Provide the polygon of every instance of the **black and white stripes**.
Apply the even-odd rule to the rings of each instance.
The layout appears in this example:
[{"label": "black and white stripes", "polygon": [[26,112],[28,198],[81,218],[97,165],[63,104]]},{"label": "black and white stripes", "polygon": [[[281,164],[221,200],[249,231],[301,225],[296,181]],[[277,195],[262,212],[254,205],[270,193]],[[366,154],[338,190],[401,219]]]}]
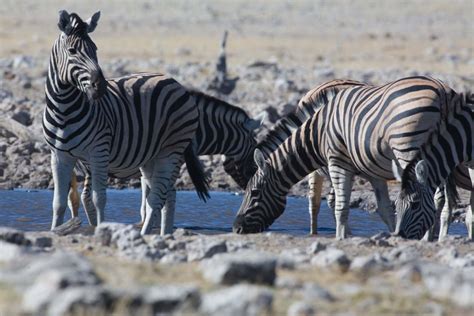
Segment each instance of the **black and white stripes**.
[{"label": "black and white stripes", "polygon": [[198,112],[194,100],[186,90],[172,78],[157,74],[135,74],[115,79],[105,80],[97,60],[96,47],[88,34],[94,30],[100,15],[96,14],[86,23],[77,15],[61,11],[58,26],[61,32],[52,49],[46,86],[46,106],[43,119],[43,127],[45,138],[52,151],[52,167],[55,186],[53,205],[54,212],[52,225],[53,229],[63,221],[72,171],[77,159],[85,160],[90,167],[92,179],[92,199],[98,214],[97,222],[103,221],[106,198],[105,192],[108,172],[120,177],[131,176],[139,167],[151,190],[147,200],[147,213],[142,233],[149,232],[149,222],[154,211],[162,208],[168,191],[175,181],[176,168],[180,168],[184,153],[194,136],[198,123]]}]

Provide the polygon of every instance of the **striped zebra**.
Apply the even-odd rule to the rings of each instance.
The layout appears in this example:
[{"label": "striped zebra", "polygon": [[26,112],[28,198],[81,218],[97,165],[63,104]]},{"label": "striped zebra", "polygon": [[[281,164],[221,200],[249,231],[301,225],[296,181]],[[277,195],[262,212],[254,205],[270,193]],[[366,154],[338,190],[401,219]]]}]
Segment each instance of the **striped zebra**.
[{"label": "striped zebra", "polygon": [[[240,187],[245,188],[250,176],[243,174],[243,163],[256,147],[255,130],[261,127],[265,118],[264,112],[254,118],[250,118],[245,111],[224,101],[198,91],[190,90],[190,94],[195,98],[199,115],[199,124],[193,142],[197,155],[223,155],[224,168]],[[165,207],[162,209],[161,224],[161,234],[171,234],[174,220],[176,193],[173,187],[168,193]],[[90,224],[95,225],[96,212],[91,200],[90,189],[90,174],[86,167],[80,167],[81,173],[85,175],[84,189],[81,196]],[[149,192],[149,188],[142,180],[142,194],[141,218],[144,222],[146,210],[146,198]],[[78,201],[78,194],[71,194],[70,204],[75,205],[70,208],[77,217]],[[75,187],[71,186],[71,193]]]},{"label": "striped zebra", "polygon": [[[97,213],[97,223],[103,222],[106,199],[107,176],[109,172],[118,177],[129,177],[139,168],[147,184],[151,188],[147,200],[146,217],[141,233],[148,233],[153,213],[163,207],[167,193],[173,185],[183,160],[184,153],[194,161],[191,143],[198,125],[198,111],[194,100],[185,88],[173,79],[160,74],[134,74],[119,78],[106,80],[98,63],[96,46],[88,35],[95,30],[100,16],[99,11],[85,22],[75,13],[70,14],[60,10],[58,27],[61,33],[53,45],[45,88],[46,96],[46,106],[43,117],[43,129],[45,140],[51,148],[51,161],[54,184],[53,212],[52,229],[63,222],[64,215],[73,169],[78,159],[88,163],[91,173],[92,200]],[[205,186],[205,176],[200,179]]]},{"label": "striped zebra", "polygon": [[[396,233],[403,237],[415,239],[421,238],[434,222],[436,214],[436,210],[433,200],[434,189],[445,182],[449,175],[453,172],[460,172],[454,168],[463,163],[468,169],[470,177],[470,185],[465,184],[466,188],[474,191],[474,96],[470,94],[456,96],[453,100],[454,105],[450,110],[447,117],[442,121],[439,128],[432,132],[428,140],[421,148],[412,161],[404,168],[394,168],[399,171],[403,170],[401,177],[401,190],[396,200],[397,220]],[[469,238],[473,239],[473,220],[474,198],[471,191],[471,206],[466,215],[466,222]],[[447,229],[447,221],[446,214],[442,214],[442,230]]]},{"label": "striped zebra", "polygon": [[437,122],[447,115],[448,107],[455,93],[440,81],[425,77],[411,77],[401,79],[382,86],[374,87],[360,86],[341,90],[329,104],[317,110],[315,114],[299,128],[265,160],[260,150],[255,151],[255,161],[258,167],[258,171],[248,184],[243,202],[234,223],[234,231],[239,233],[260,232],[267,228],[283,212],[286,201],[286,195],[291,186],[313,171],[327,166],[335,192],[336,238],[345,238],[346,232],[350,197],[353,175],[358,174],[369,179],[378,194],[387,195],[378,200],[387,201],[387,205],[379,206],[380,211],[388,220],[393,214],[385,180],[393,179],[392,160],[396,160],[399,165],[406,166],[417,154],[421,145],[426,142],[429,132],[437,128]]}]

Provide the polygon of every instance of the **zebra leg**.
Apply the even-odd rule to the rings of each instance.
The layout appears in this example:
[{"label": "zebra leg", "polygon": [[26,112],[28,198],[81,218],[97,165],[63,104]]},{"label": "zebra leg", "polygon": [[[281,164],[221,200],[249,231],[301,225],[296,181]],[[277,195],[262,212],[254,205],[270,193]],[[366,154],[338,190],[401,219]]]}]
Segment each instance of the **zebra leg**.
[{"label": "zebra leg", "polygon": [[[150,188],[150,191],[145,202],[147,203],[146,208],[145,220],[142,227],[141,232],[142,235],[150,233],[152,228],[152,220],[154,213],[162,209],[165,203],[168,192],[174,183],[173,174],[177,164],[180,166],[178,158],[172,156],[165,158],[158,158],[141,168],[142,174],[147,184]],[[164,227],[161,228],[163,231]]]},{"label": "zebra leg", "polygon": [[68,194],[70,187],[73,170],[76,160],[72,157],[65,153],[52,151],[51,154],[51,163],[54,185],[53,210],[53,215],[51,229],[53,229],[62,224],[64,220],[65,211],[67,206]]},{"label": "zebra leg", "polygon": [[83,190],[81,195],[81,199],[88,221],[91,226],[97,226],[97,214],[91,195],[91,179],[90,175],[86,175],[85,177]]},{"label": "zebra leg", "polygon": [[386,225],[387,225],[390,232],[394,232],[395,228],[395,212],[390,199],[387,184],[385,180],[379,179],[370,178],[369,180],[374,190],[377,202],[377,212]]},{"label": "zebra leg", "polygon": [[161,230],[160,235],[170,234],[173,232],[174,218],[176,199],[176,190],[173,185],[171,189],[168,192],[166,200],[165,206],[161,211]]},{"label": "zebra leg", "polygon": [[79,201],[79,195],[77,189],[77,178],[75,172],[73,172],[68,196],[68,206],[71,212],[71,216],[74,217],[78,217],[78,211],[80,202]]},{"label": "zebra leg", "polygon": [[[140,210],[140,214],[141,220],[139,224],[141,226],[143,225],[146,215],[146,203],[147,195],[148,197],[150,191],[150,187],[148,186],[144,176],[141,176],[141,183],[142,197]],[[156,227],[158,225],[159,221],[156,217],[156,216],[151,220],[153,220],[152,225],[152,227]]]},{"label": "zebra leg", "polygon": [[[434,235],[437,230],[439,226],[439,232],[438,241],[442,241],[447,235],[452,214],[452,210],[448,201],[449,197],[446,185],[437,189],[444,192],[444,204],[437,205],[437,215],[435,219],[435,223],[432,230],[433,231],[432,236],[434,240]],[[435,205],[437,202],[435,199]],[[436,199],[436,193],[435,196]],[[438,210],[441,209],[441,211]]]},{"label": "zebra leg", "polygon": [[474,240],[474,215],[473,217],[474,209],[474,169],[468,168],[471,181],[471,190],[470,203],[470,207],[466,212],[466,214],[465,221],[468,232],[468,236],[470,240]]},{"label": "zebra leg", "polygon": [[108,169],[107,162],[102,161],[94,163],[91,161],[92,199],[93,204],[95,208],[97,217],[97,226],[105,220],[105,216],[104,212],[106,203],[106,193],[107,183]]},{"label": "zebra leg", "polygon": [[353,172],[343,169],[337,166],[330,162],[329,165],[329,171],[331,179],[335,192],[335,208],[336,230],[336,239],[344,239],[348,234],[347,229],[349,212],[350,200],[353,178]]},{"label": "zebra leg", "polygon": [[[327,199],[327,203],[330,209],[333,218],[335,223],[336,223],[335,212],[335,192],[334,188],[331,183],[331,187],[329,192],[326,198]],[[346,233],[349,235],[351,235],[351,230],[348,222],[347,224],[346,227]]]},{"label": "zebra leg", "polygon": [[310,225],[310,235],[316,235],[317,233],[318,222],[317,219],[320,210],[321,198],[321,193],[322,189],[323,177],[319,176],[315,171],[309,175],[308,181],[309,185],[309,192],[308,197],[309,203]]}]

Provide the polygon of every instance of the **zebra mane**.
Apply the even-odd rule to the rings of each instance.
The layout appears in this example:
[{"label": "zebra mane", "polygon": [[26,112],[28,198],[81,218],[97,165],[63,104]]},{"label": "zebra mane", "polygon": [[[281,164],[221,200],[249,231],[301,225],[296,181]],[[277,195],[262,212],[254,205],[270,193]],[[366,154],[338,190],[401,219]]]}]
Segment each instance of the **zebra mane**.
[{"label": "zebra mane", "polygon": [[204,104],[208,105],[212,103],[213,102],[230,110],[236,112],[240,113],[240,114],[245,116],[245,118],[249,118],[248,113],[247,115],[246,111],[239,107],[231,104],[225,101],[220,99],[193,88],[187,88],[188,92],[198,100],[200,99],[204,99],[211,102],[207,102]]},{"label": "zebra mane", "polygon": [[68,35],[74,33],[81,36],[88,35],[87,28],[87,23],[86,23],[81,19],[79,15],[75,13],[71,13],[69,16],[70,20],[67,26],[66,25],[65,33]]},{"label": "zebra mane", "polygon": [[308,119],[313,115],[315,110],[328,104],[338,91],[336,88],[329,88],[317,92],[309,99],[310,101],[305,100],[306,94],[299,102],[294,112],[290,113],[278,120],[275,124],[267,133],[258,144],[257,147],[263,150],[268,154],[274,151],[282,143],[299,127]]}]

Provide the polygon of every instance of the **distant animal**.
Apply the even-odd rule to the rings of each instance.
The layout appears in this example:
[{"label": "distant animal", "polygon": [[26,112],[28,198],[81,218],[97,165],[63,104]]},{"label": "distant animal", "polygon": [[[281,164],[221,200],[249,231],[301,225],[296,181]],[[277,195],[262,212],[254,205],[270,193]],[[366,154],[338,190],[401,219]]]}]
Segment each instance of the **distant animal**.
[{"label": "distant animal", "polygon": [[206,189],[206,180],[202,168],[191,144],[198,126],[198,109],[195,101],[188,91],[175,80],[164,75],[148,73],[133,74],[119,78],[106,80],[98,63],[97,47],[88,35],[95,30],[101,12],[96,13],[85,22],[75,13],[70,14],[63,10],[59,14],[58,28],[61,32],[54,44],[51,53],[46,84],[46,106],[43,117],[43,130],[45,139],[51,149],[51,161],[54,184],[53,213],[52,228],[62,224],[74,166],[79,159],[88,163],[91,175],[92,200],[97,213],[97,223],[104,221],[104,211],[106,200],[107,177],[109,173],[117,177],[130,177],[139,168],[150,191],[146,199],[146,214],[141,234],[149,233],[153,214],[164,206],[168,191],[172,189],[182,163],[185,158],[196,177],[195,184]]},{"label": "distant animal", "polygon": [[[243,174],[244,162],[248,160],[248,156],[252,154],[257,144],[254,131],[262,126],[265,116],[265,112],[252,119],[247,115],[245,111],[224,101],[198,91],[190,90],[190,94],[195,98],[199,114],[199,124],[193,142],[194,149],[198,155],[223,155],[224,168],[239,186],[244,189],[251,175]],[[166,204],[162,210],[161,223],[161,234],[171,234],[174,220],[176,192],[174,186],[168,193]],[[96,214],[90,193],[90,173],[86,167],[81,164],[81,173],[86,175],[83,192],[81,196],[90,224],[95,225]],[[149,187],[142,180],[142,193],[141,220],[145,220],[146,206],[146,198],[149,193]],[[72,201],[78,198],[77,193],[72,195],[71,204],[76,205],[70,209],[77,215],[78,201]],[[73,185],[71,192],[75,189]]]},{"label": "distant animal", "polygon": [[376,190],[376,194],[383,194],[382,200],[387,201],[384,213],[388,223],[393,215],[385,181],[393,178],[392,167],[392,160],[395,159],[399,165],[406,166],[417,153],[421,144],[425,142],[431,130],[436,129],[438,122],[447,115],[449,103],[456,94],[440,81],[426,77],[411,77],[401,79],[379,87],[358,86],[341,90],[330,103],[331,106],[324,106],[298,129],[266,160],[261,151],[256,150],[255,161],[259,168],[247,187],[245,197],[234,223],[234,230],[238,233],[247,233],[263,231],[283,212],[286,200],[286,194],[292,185],[314,170],[327,166],[336,196],[335,209],[337,238],[344,238],[347,233],[347,222],[353,174],[360,174],[369,179]]},{"label": "distant animal", "polygon": [[[464,184],[466,189],[471,190],[471,206],[466,215],[466,222],[469,238],[473,238],[473,229],[474,193],[474,143],[474,98],[472,94],[450,96],[450,100],[453,105],[436,130],[432,131],[428,140],[420,149],[417,154],[401,172],[397,172],[398,176],[402,183],[400,192],[395,203],[398,217],[396,233],[403,237],[415,239],[419,239],[434,222],[436,215],[436,208],[433,202],[433,193],[435,188],[444,183],[450,174],[461,164],[468,168],[471,182]],[[444,211],[441,215],[441,230],[446,233],[449,215]]]}]

